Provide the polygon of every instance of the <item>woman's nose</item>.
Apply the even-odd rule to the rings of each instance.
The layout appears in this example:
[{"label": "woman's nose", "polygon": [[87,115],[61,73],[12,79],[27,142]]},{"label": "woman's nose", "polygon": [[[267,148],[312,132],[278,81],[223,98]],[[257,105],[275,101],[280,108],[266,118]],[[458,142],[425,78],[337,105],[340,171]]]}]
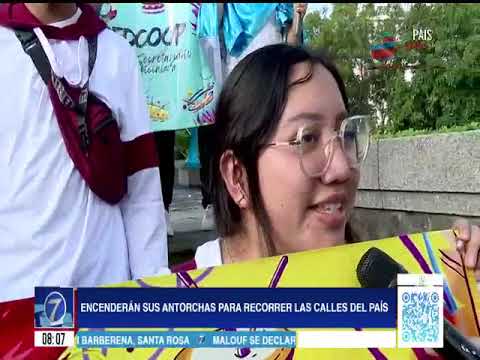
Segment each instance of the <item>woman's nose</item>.
[{"label": "woman's nose", "polygon": [[332,146],[331,151],[330,159],[324,172],[322,178],[322,182],[326,184],[333,183],[341,183],[345,182],[350,179],[353,174],[353,169],[341,144],[340,139],[336,138],[331,145]]}]

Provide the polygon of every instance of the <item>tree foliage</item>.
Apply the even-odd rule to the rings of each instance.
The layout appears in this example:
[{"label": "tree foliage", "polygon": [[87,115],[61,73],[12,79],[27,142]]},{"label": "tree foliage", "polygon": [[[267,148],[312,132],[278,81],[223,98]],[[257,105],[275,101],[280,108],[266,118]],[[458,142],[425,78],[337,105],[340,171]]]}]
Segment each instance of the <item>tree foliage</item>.
[{"label": "tree foliage", "polygon": [[[406,11],[398,4],[388,4],[384,6],[375,6],[371,4],[336,4],[329,19],[317,11],[306,15],[304,27],[308,46],[314,49],[323,48],[331,54],[345,80],[350,100],[351,113],[370,113],[376,118],[380,131],[396,132],[411,129],[437,129],[480,122],[480,4],[427,4],[417,3]],[[396,37],[396,53],[393,59],[380,63],[372,59],[369,46],[381,43],[385,32],[392,34]],[[407,45],[412,43],[414,29],[432,30],[432,39],[423,41],[425,48],[413,49]],[[407,80],[404,73],[411,70],[411,81]]]}]

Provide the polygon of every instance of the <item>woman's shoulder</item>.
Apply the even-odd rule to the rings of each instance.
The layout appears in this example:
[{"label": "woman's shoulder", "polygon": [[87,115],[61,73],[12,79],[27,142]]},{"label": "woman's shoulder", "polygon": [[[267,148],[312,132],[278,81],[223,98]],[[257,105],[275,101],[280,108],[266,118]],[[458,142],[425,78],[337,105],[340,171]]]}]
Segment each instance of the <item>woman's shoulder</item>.
[{"label": "woman's shoulder", "polygon": [[209,267],[222,265],[221,253],[220,248],[220,239],[216,239],[205,243],[197,248],[194,258],[186,262],[173,266],[171,270],[174,273],[183,271],[187,271]]}]

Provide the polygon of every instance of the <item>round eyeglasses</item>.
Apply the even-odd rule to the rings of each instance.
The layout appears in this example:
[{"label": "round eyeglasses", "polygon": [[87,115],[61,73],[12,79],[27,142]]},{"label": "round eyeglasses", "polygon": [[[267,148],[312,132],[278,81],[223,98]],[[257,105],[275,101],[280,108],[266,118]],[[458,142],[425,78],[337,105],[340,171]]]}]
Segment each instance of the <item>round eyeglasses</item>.
[{"label": "round eyeglasses", "polygon": [[351,168],[358,168],[365,159],[367,155],[370,142],[371,119],[370,116],[358,115],[349,117],[343,120],[338,131],[335,131],[333,136],[326,141],[322,141],[322,134],[326,130],[317,122],[307,125],[300,128],[297,133],[296,139],[288,142],[275,142],[267,144],[267,146],[295,146],[299,152],[300,164],[303,171],[307,176],[312,177],[323,176],[329,167],[335,151],[335,144],[337,139],[340,144],[342,149],[348,163]]}]

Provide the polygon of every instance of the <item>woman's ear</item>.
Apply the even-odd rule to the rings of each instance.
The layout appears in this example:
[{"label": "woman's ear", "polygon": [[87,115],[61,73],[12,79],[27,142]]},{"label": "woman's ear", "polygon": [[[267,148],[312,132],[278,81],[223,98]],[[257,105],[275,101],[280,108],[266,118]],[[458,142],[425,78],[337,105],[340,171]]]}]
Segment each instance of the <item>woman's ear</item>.
[{"label": "woman's ear", "polygon": [[247,178],[244,166],[235,156],[232,150],[227,150],[222,155],[220,159],[220,172],[226,187],[230,196],[237,205],[241,208],[247,208],[249,204],[248,193]]}]

